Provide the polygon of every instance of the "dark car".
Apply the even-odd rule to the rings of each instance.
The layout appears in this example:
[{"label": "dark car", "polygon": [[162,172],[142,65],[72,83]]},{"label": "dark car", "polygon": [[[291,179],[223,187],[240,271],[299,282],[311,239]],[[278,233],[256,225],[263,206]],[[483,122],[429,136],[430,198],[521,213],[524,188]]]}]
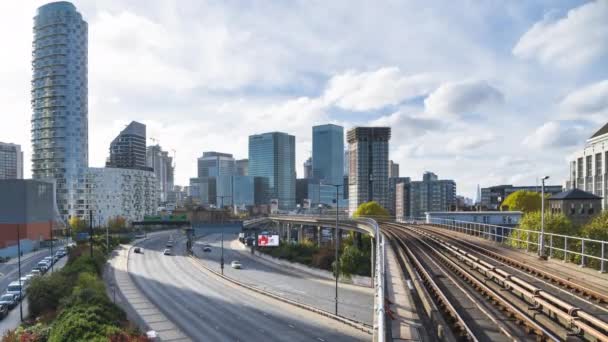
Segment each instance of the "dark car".
[{"label": "dark car", "polygon": [[211,247],[206,246],[203,248],[203,252],[210,252],[212,251]]},{"label": "dark car", "polygon": [[134,249],[134,253],[143,254],[143,252],[141,248],[139,247],[135,247]]},{"label": "dark car", "polygon": [[14,308],[18,303],[17,297],[15,295],[11,294],[2,294],[4,295],[0,296],[0,305],[5,305],[10,309]]},{"label": "dark car", "polygon": [[1,304],[0,305],[0,317],[4,318],[5,317],[8,315],[9,309],[7,305]]}]

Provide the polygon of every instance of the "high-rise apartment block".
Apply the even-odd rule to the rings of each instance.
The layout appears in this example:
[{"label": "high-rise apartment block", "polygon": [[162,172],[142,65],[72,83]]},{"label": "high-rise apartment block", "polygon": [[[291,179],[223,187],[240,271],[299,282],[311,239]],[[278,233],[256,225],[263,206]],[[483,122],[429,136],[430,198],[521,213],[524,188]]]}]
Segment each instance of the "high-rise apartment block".
[{"label": "high-rise apartment block", "polygon": [[392,216],[396,216],[396,208],[399,201],[397,197],[397,190],[398,184],[404,183],[409,185],[411,181],[409,177],[390,177],[389,180],[389,190],[388,194],[389,204],[387,209]]},{"label": "high-rise apartment block", "polygon": [[375,201],[385,208],[389,207],[388,190],[389,142],[391,135],[391,131],[390,127],[356,127],[349,130],[347,134],[347,141],[349,145],[349,211],[352,215],[360,204],[370,201]]},{"label": "high-rise apartment block", "polygon": [[16,144],[0,142],[0,179],[23,179],[23,153],[21,150],[21,146]]},{"label": "high-rise apartment block", "polygon": [[397,219],[402,219],[411,217],[410,191],[411,189],[410,178],[406,177],[404,180],[399,182],[395,184],[395,215]]},{"label": "high-rise apartment block", "polygon": [[141,221],[145,215],[155,215],[157,208],[157,184],[154,172],[146,170],[118,168],[89,168],[87,177],[87,181],[90,191],[90,207],[93,212],[93,219],[95,224],[106,225],[110,219],[120,216],[124,218],[128,221]]},{"label": "high-rise apartment block", "polygon": [[310,157],[303,163],[304,177],[302,178],[307,179],[312,179],[313,177],[313,167],[312,162],[313,164],[312,157]]},{"label": "high-rise apartment block", "polygon": [[157,187],[156,193],[159,204],[165,204],[168,199],[168,192],[172,190],[174,186],[174,173],[173,158],[169,156],[168,152],[162,150],[162,148],[158,145],[151,146],[148,146],[146,152],[146,162],[148,166],[152,168],[156,177]]},{"label": "high-rise apartment block", "polygon": [[146,162],[146,125],[133,121],[124,129],[120,133],[110,144],[110,155],[106,163],[106,167],[151,170],[151,169]]},{"label": "high-rise apartment block", "polygon": [[88,26],[73,4],[66,2],[55,2],[40,6],[34,19],[32,54],[33,75],[31,84],[32,106],[32,173],[34,179],[51,180],[56,183],[57,203],[58,210],[64,221],[75,216],[85,218],[88,213],[86,174],[88,166],[88,63],[87,59],[88,43]]},{"label": "high-rise apartment block", "polygon": [[602,207],[605,211],[608,206],[608,123],[587,139],[584,149],[576,155],[575,159],[570,162],[570,178],[566,185],[568,189],[576,188],[596,195],[602,198]]},{"label": "high-rise apartment block", "polygon": [[255,194],[261,196],[260,201],[265,204],[269,204],[271,200],[278,199],[278,205],[280,209],[290,209],[295,207],[295,194],[296,182],[295,159],[295,137],[286,133],[276,132],[260,134],[249,136],[249,176],[260,177],[263,183],[259,184],[261,194]]}]

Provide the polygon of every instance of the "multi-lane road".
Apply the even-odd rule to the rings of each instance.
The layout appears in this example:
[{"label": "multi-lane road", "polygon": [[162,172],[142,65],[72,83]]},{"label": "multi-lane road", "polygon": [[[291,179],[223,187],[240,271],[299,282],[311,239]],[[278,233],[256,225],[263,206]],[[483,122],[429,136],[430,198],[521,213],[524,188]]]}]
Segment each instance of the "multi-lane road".
[{"label": "multi-lane road", "polygon": [[[235,234],[225,234],[224,240],[225,275],[250,285],[261,288],[287,298],[333,313],[335,312],[335,281],[317,278],[282,269],[280,265],[275,265],[269,262],[262,262],[259,257],[251,255],[250,251],[245,250]],[[338,291],[338,313],[342,316],[371,326],[373,322],[373,317],[374,294],[373,289],[340,283]],[[219,270],[221,250],[220,234],[211,234],[198,239],[193,250],[196,255],[211,268]],[[243,268],[238,270],[232,269],[229,264],[233,259],[241,262]],[[211,246],[211,252],[203,252],[203,246]]]},{"label": "multi-lane road", "polygon": [[185,240],[183,236],[173,232],[174,247],[172,249],[174,255],[168,256],[162,254],[171,233],[157,235],[138,244],[145,249],[143,254],[130,253],[128,263],[128,271],[136,285],[146,297],[192,340],[201,341],[369,341],[371,336],[363,332],[327,318],[261,295],[234,285],[201,268],[197,263],[185,255]]}]

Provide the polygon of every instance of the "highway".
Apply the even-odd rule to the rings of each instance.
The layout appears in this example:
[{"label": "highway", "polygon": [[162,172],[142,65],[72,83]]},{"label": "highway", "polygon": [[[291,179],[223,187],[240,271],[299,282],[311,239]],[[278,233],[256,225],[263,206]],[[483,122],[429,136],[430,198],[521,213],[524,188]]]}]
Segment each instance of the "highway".
[{"label": "highway", "polygon": [[154,236],[142,242],[140,246],[144,248],[144,254],[136,254],[132,252],[129,256],[128,269],[132,279],[144,295],[191,339],[197,341],[370,341],[372,336],[324,317],[260,295],[232,284],[204,270],[185,254],[184,236],[173,234],[174,245],[173,252],[177,255],[165,256],[162,252],[171,232]]},{"label": "highway", "polygon": [[[293,271],[281,270],[280,266],[258,261],[259,257],[252,256],[249,251],[243,249],[235,234],[224,234],[224,240],[225,275],[253,286],[262,288],[284,297],[333,313],[335,309],[335,281],[326,279],[321,279],[306,275],[298,275]],[[373,322],[373,314],[372,310],[374,302],[373,289],[340,283],[338,293],[339,315],[371,326]],[[219,271],[221,250],[220,245],[221,234],[212,234],[201,238],[195,243],[194,254],[206,262],[208,266]],[[230,267],[231,260],[239,260],[244,267],[239,270],[235,270]],[[211,252],[203,252],[202,248],[206,245],[211,245]]]}]

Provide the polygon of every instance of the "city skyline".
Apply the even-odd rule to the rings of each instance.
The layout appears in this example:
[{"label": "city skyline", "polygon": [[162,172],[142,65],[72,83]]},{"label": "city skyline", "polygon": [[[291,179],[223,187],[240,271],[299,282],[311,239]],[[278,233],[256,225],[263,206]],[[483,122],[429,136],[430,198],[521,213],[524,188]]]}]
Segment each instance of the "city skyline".
[{"label": "city skyline", "polygon": [[[535,184],[537,178],[548,174],[555,183],[562,184],[568,179],[568,156],[582,149],[587,138],[605,124],[608,108],[604,100],[608,94],[607,69],[600,61],[608,51],[606,39],[600,39],[582,53],[591,32],[605,32],[607,2],[554,1],[531,4],[449,5],[447,9],[430,2],[423,18],[408,17],[408,12],[417,13],[416,5],[402,8],[380,8],[370,15],[384,18],[378,28],[366,28],[361,24],[367,7],[363,2],[354,6],[351,15],[331,24],[282,15],[294,10],[283,5],[271,4],[266,10],[281,18],[281,25],[303,37],[294,43],[265,26],[261,9],[253,9],[253,17],[243,18],[237,5],[212,6],[183,2],[178,5],[152,2],[143,6],[137,3],[77,1],[72,2],[89,23],[89,167],[102,167],[107,157],[107,145],[133,119],[147,125],[149,132],[165,150],[177,150],[176,184],[185,185],[196,172],[196,159],[204,149],[232,152],[237,159],[247,157],[247,136],[277,130],[296,136],[296,169],[299,178],[303,176],[302,166],[311,149],[310,127],[331,122],[349,129],[355,126],[390,126],[393,130],[389,158],[401,165],[401,176],[414,176],[428,169],[459,183],[459,193],[473,198],[478,184]],[[0,99],[12,121],[0,128],[1,140],[23,146],[25,177],[31,177],[30,98],[32,24],[36,9],[47,1],[34,1],[21,4],[0,4],[4,29],[13,32],[6,43],[15,48],[6,51],[0,84]],[[416,23],[429,17],[452,24],[429,28],[423,35]],[[301,8],[313,18],[321,9],[335,15],[345,6],[337,2],[330,8]],[[339,26],[362,27],[354,41],[348,42]],[[334,49],[318,49],[329,41],[341,41]],[[322,26],[327,38],[308,28]],[[498,36],[483,33],[496,33],[501,27],[510,27]],[[379,34],[385,36],[382,46],[374,41]],[[448,35],[456,47],[443,43]],[[240,55],[241,48],[251,52]],[[183,18],[178,25],[173,18]]]}]

